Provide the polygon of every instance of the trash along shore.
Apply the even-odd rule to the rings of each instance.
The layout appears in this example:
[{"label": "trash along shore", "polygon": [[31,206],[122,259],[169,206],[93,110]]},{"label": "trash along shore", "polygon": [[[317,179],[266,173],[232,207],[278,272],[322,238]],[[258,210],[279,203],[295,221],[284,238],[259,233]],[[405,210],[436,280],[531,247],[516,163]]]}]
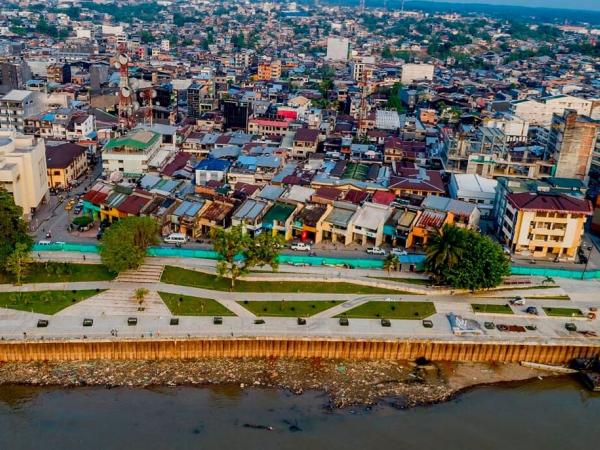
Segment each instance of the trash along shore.
[{"label": "trash along shore", "polygon": [[525,380],[547,375],[549,373],[511,363],[490,364],[486,363],[432,363],[428,361],[346,360],[266,358],[212,358],[206,359],[143,361],[106,361],[0,363],[0,385],[23,384],[41,386],[75,387],[79,386],[136,387],[198,385],[236,385],[242,388],[266,388],[285,389],[299,395],[308,390],[321,391],[327,394],[329,408],[340,408],[353,405],[372,405],[384,399],[394,407],[403,408],[446,401],[461,391],[479,385]]}]

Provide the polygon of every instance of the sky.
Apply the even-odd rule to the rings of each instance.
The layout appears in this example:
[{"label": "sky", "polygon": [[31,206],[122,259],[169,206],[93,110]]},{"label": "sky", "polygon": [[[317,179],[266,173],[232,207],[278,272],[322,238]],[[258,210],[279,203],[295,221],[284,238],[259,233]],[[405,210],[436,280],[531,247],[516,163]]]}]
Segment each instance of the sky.
[{"label": "sky", "polygon": [[434,1],[450,3],[473,3],[486,4],[509,5],[535,7],[560,8],[571,9],[591,10],[600,11],[600,0],[578,0],[574,1],[560,0],[432,0]]}]

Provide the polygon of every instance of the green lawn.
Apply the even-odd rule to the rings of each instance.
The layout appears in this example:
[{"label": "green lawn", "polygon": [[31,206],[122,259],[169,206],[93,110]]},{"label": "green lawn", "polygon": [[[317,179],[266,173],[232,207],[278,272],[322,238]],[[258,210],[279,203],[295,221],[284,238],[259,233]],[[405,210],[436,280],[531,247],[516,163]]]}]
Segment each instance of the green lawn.
[{"label": "green lawn", "polygon": [[238,303],[253,313],[258,316],[300,317],[308,317],[342,303],[342,301],[324,301],[243,301]]},{"label": "green lawn", "polygon": [[[94,281],[99,281],[112,280],[114,276],[106,267],[100,264],[80,264],[66,263],[51,262],[47,263],[34,263],[29,266],[28,274],[23,278],[23,283],[40,283],[63,282]],[[13,276],[0,272],[0,284],[5,284],[14,282]]]},{"label": "green lawn", "polygon": [[400,278],[378,277],[374,277],[372,276],[368,278],[371,278],[385,281],[403,283],[409,284],[420,285],[422,286],[431,284],[431,281],[427,279],[415,278]]},{"label": "green lawn", "polygon": [[471,304],[472,308],[474,312],[479,313],[484,313],[507,314],[513,314],[512,309],[508,305],[504,304],[500,305],[494,304]]},{"label": "green lawn", "polygon": [[[244,281],[238,280],[233,292],[267,292],[290,293],[322,293],[345,294],[410,294],[400,290],[386,289],[343,282],[334,282],[330,283],[320,282],[265,281]],[[229,291],[230,283],[228,279],[220,279],[214,275],[196,271],[170,266],[165,266],[161,281],[170,284],[188,286],[221,291]]]},{"label": "green lawn", "polygon": [[372,301],[359,306],[337,316],[337,317],[360,318],[376,318],[399,319],[418,320],[423,319],[432,315],[436,312],[433,302],[396,302]]},{"label": "green lawn", "polygon": [[571,298],[567,295],[540,295],[542,296],[525,297],[525,299],[530,300],[566,300],[567,302]]},{"label": "green lawn", "polygon": [[24,292],[0,292],[0,307],[44,314],[52,315],[65,308],[102,292],[102,290],[79,290],[75,291],[46,291]]},{"label": "green lawn", "polygon": [[563,308],[545,307],[543,308],[547,316],[573,317],[583,317],[582,311],[576,308]]},{"label": "green lawn", "polygon": [[173,315],[194,316],[234,316],[235,314],[214,299],[175,294],[162,292],[158,293]]}]

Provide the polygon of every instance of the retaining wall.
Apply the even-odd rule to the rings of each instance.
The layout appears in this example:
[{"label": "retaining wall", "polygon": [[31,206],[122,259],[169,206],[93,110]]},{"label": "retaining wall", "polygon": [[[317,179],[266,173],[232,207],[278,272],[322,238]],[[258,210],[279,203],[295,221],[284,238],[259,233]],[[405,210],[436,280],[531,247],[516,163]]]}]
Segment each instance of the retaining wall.
[{"label": "retaining wall", "polygon": [[150,360],[219,357],[287,357],[304,358],[412,360],[422,357],[435,361],[488,362],[515,362],[526,361],[553,364],[565,363],[576,357],[589,357],[600,355],[600,345],[573,344],[565,345],[560,344],[432,341],[402,340],[352,340],[256,338],[233,338],[229,339],[188,339],[180,340],[168,339],[108,341],[49,341],[45,342],[19,341],[0,343],[0,361],[63,361],[109,359],[120,360]]}]

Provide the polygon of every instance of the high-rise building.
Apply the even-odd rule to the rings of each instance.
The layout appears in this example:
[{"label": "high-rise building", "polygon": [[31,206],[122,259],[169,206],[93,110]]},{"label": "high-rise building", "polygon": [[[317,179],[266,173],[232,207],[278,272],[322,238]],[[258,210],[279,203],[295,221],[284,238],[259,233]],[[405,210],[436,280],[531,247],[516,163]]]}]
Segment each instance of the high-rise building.
[{"label": "high-rise building", "polygon": [[561,178],[576,178],[582,180],[586,180],[589,174],[600,127],[600,121],[594,120],[586,116],[581,116],[574,110],[566,109],[561,116],[557,114],[553,116],[549,140],[549,148],[556,163],[555,167],[554,176]]},{"label": "high-rise building", "polygon": [[6,93],[13,89],[18,89],[24,86],[26,82],[32,78],[31,71],[27,63],[21,60],[22,61],[5,61],[0,64],[0,93]]},{"label": "high-rise building", "polygon": [[233,130],[246,130],[248,125],[248,119],[252,112],[252,106],[249,101],[235,98],[231,98],[223,101],[223,112],[225,123],[225,128]]},{"label": "high-rise building", "polygon": [[0,130],[0,186],[12,194],[17,205],[23,208],[25,218],[29,218],[35,210],[48,196],[48,185],[45,146],[43,139],[39,139],[32,136],[22,136],[11,130]]}]

